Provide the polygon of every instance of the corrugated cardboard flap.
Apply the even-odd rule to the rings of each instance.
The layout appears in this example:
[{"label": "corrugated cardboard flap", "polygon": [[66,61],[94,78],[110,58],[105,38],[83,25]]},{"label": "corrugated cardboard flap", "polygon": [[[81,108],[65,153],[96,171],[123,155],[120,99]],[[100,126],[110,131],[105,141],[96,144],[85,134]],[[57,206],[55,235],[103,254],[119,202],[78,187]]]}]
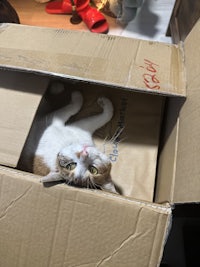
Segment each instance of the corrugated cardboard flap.
[{"label": "corrugated cardboard flap", "polygon": [[64,266],[83,266],[94,267],[92,266],[111,267],[121,266],[132,267],[145,266],[154,267],[158,265],[163,248],[167,231],[171,216],[171,210],[169,207],[131,200],[97,191],[79,189],[62,185],[54,186],[50,188],[46,188],[35,178],[28,174],[24,174],[11,169],[0,167],[0,174],[1,195],[0,208],[0,266],[9,267],[15,265],[16,267],[27,266],[31,267]]},{"label": "corrugated cardboard flap", "polygon": [[47,79],[43,77],[37,76],[33,74],[23,73],[8,71],[0,70],[0,112],[1,116],[0,123],[0,164],[16,167],[18,161],[27,136],[31,126],[35,113],[40,102],[42,96],[44,92],[47,87]]},{"label": "corrugated cardboard flap", "polygon": [[200,116],[200,66],[199,62],[200,48],[200,20],[198,22],[184,42],[185,62],[186,69],[187,87],[187,98],[186,102],[180,112],[179,127],[178,145],[177,158],[176,175],[174,187],[174,200],[177,202],[183,202],[200,201],[200,122],[199,124]]},{"label": "corrugated cardboard flap", "polygon": [[185,95],[184,70],[181,53],[177,46],[168,44],[138,40],[115,36],[87,33],[89,32],[68,31],[60,29],[41,28],[28,26],[3,24],[0,29],[0,65],[4,67],[33,71],[51,74],[64,77],[77,79],[99,83],[136,90],[171,95]]},{"label": "corrugated cardboard flap", "polygon": [[[162,165],[162,176],[159,183],[158,201],[169,201],[175,203],[196,202],[200,202],[200,126],[199,122],[200,118],[200,66],[199,62],[200,48],[200,21],[198,21],[184,42],[184,49],[186,73],[187,91],[187,98],[184,104],[176,100],[171,101],[170,106],[171,110],[169,120],[171,132],[168,133],[168,139],[167,144],[164,150],[164,156],[165,164]],[[171,161],[175,162],[170,170],[167,165]]]}]

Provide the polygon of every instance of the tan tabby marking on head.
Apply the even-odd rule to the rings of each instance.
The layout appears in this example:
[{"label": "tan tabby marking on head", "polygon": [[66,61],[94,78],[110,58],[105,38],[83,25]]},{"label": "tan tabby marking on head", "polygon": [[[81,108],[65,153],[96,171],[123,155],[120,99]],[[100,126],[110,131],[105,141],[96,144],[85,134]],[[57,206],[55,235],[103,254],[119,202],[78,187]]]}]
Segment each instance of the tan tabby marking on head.
[{"label": "tan tabby marking on head", "polygon": [[35,156],[33,166],[33,170],[35,174],[42,175],[47,175],[50,171],[50,170],[46,164],[44,162],[43,158],[40,156]]}]

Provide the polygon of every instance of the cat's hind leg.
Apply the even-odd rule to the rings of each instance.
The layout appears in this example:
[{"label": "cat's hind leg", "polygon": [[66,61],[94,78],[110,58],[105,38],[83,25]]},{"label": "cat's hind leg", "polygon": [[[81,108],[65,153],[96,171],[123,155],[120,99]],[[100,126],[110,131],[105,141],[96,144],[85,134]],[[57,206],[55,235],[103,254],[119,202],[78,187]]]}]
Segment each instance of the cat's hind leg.
[{"label": "cat's hind leg", "polygon": [[58,110],[54,111],[53,118],[53,123],[60,123],[64,124],[68,121],[71,116],[76,114],[81,108],[83,103],[83,99],[82,94],[78,91],[74,91],[72,94],[71,98],[71,102],[69,104],[62,108]]}]

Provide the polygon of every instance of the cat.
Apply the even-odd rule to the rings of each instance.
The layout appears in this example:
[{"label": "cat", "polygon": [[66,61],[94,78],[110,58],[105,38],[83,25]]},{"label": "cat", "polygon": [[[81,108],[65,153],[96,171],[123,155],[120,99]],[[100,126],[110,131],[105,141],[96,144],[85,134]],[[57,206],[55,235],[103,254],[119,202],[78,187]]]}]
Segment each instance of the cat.
[{"label": "cat", "polygon": [[[40,175],[42,175],[41,182],[64,181],[69,184],[85,187],[99,188],[108,192],[117,193],[110,174],[111,170],[111,163],[108,157],[98,149],[95,146],[92,136],[95,131],[110,121],[113,115],[113,106],[111,102],[108,98],[102,97],[98,98],[97,103],[103,110],[101,113],[69,123],[70,117],[78,113],[82,107],[83,101],[83,95],[78,91],[73,91],[71,95],[71,102],[63,107],[55,111],[48,116],[52,118],[51,123],[43,132],[37,146],[33,159],[33,173]],[[63,87],[60,83],[58,87]],[[25,154],[24,158],[27,158]]]}]

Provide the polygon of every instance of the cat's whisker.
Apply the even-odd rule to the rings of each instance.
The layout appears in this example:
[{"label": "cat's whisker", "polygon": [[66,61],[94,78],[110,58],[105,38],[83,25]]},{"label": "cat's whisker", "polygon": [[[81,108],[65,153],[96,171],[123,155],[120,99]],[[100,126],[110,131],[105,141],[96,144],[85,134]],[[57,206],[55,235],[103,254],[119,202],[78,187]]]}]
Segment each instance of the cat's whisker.
[{"label": "cat's whisker", "polygon": [[100,186],[97,184],[91,179],[90,180],[91,184],[94,189],[98,189]]},{"label": "cat's whisker", "polygon": [[125,137],[121,139],[117,142],[118,144],[125,141],[127,138],[128,137]]},{"label": "cat's whisker", "polygon": [[88,180],[91,187],[93,187],[93,182],[89,176]]},{"label": "cat's whisker", "polygon": [[67,180],[66,179],[67,185],[71,185],[71,184],[73,181],[73,179],[71,178]]},{"label": "cat's whisker", "polygon": [[123,139],[119,139],[119,137],[123,131],[125,127],[119,127],[121,128],[117,128],[117,129],[114,133],[112,137],[109,139],[107,135],[103,141],[103,150],[102,148],[103,153],[106,153],[106,149],[108,144],[113,144],[117,143],[118,144],[125,140],[123,137]]},{"label": "cat's whisker", "polygon": [[107,142],[108,138],[107,136],[106,136],[103,141],[103,151],[101,152],[105,153],[106,147],[106,145],[108,141]]},{"label": "cat's whisker", "polygon": [[90,178],[87,179],[87,184],[88,188],[91,188],[92,186]]},{"label": "cat's whisker", "polygon": [[90,187],[90,182],[89,177],[86,181],[87,189],[91,188]]},{"label": "cat's whisker", "polygon": [[125,127],[120,127],[122,128],[118,128],[114,133],[110,140],[110,142],[115,142],[118,137],[120,136],[123,131]]}]

